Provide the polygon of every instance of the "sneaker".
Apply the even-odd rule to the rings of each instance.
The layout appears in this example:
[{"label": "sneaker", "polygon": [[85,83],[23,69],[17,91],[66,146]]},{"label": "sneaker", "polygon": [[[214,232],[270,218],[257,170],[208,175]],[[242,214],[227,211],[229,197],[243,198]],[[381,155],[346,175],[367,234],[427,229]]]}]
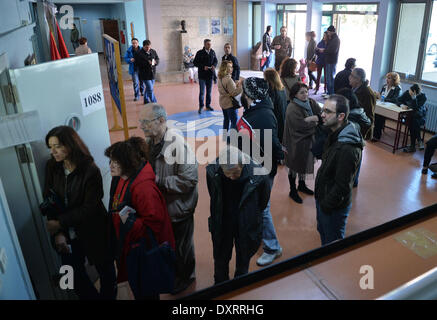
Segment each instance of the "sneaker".
[{"label": "sneaker", "polygon": [[275,259],[280,257],[282,254],[282,248],[279,249],[279,250],[272,254],[271,254],[264,252],[257,261],[257,265],[260,266],[265,266],[271,264]]},{"label": "sneaker", "polygon": [[200,115],[202,112],[203,107],[199,107],[198,112]]},{"label": "sneaker", "polygon": [[206,110],[210,111],[214,111],[214,109],[210,106],[206,106]]},{"label": "sneaker", "polygon": [[419,150],[424,150],[425,147],[423,141],[421,141],[423,140],[419,141],[419,148],[418,146]]},{"label": "sneaker", "polygon": [[405,148],[404,147],[403,152],[408,153],[412,153],[416,151],[416,148],[411,146]]}]

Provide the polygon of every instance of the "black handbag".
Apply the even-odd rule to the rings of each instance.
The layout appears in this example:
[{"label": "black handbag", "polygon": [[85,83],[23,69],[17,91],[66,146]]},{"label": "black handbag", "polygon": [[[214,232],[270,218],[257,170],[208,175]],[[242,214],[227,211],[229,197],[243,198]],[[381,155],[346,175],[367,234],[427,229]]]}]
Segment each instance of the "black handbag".
[{"label": "black handbag", "polygon": [[152,230],[147,226],[148,239],[142,238],[137,242],[131,244],[129,253],[127,257],[128,281],[136,299],[162,293],[170,293],[174,290],[175,272],[175,252],[167,241],[159,245],[158,244]]},{"label": "black handbag", "polygon": [[220,81],[222,85],[223,88],[228,95],[231,99],[232,103],[232,107],[233,109],[237,109],[241,107],[241,105],[239,101],[229,94],[228,90],[224,87],[221,78]]}]

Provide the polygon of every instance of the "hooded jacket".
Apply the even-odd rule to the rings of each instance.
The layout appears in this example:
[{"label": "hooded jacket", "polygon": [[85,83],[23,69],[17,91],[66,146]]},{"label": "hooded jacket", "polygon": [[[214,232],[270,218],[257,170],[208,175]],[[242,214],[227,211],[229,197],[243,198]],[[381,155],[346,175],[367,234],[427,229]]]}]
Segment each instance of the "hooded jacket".
[{"label": "hooded jacket", "polygon": [[[252,257],[258,249],[262,238],[262,211],[266,208],[270,195],[270,186],[266,175],[253,175],[253,169],[260,166],[252,161],[244,166],[241,177],[246,181],[239,204],[238,217],[238,230],[241,252],[245,252],[248,257]],[[222,180],[223,172],[217,160],[215,163],[210,164],[206,167],[207,185],[209,194],[211,198],[210,203],[210,216],[208,219],[208,226],[212,236],[214,259],[221,253],[220,249],[223,238],[223,182]]]},{"label": "hooded jacket", "polygon": [[362,137],[363,136],[364,136],[371,126],[371,121],[367,116],[363,108],[353,108],[355,109],[351,109],[348,118],[349,122],[353,122],[359,125]]},{"label": "hooded jacket", "polygon": [[344,209],[351,203],[353,182],[361,159],[363,146],[363,140],[359,130],[356,125],[346,122],[344,125],[329,135],[325,144],[324,151],[322,158],[322,163],[317,173],[315,184],[315,198],[319,203],[323,212],[328,214],[336,210]]},{"label": "hooded jacket", "polygon": [[[126,262],[127,256],[130,250],[130,245],[142,238],[148,238],[146,225],[152,230],[158,243],[168,242],[172,248],[175,248],[175,242],[172,227],[165,200],[155,183],[155,175],[150,164],[148,162],[141,170],[132,183],[130,188],[131,196],[131,206],[136,212],[134,216],[134,222],[131,228],[126,231],[123,243],[120,244],[121,249],[121,253],[118,258],[118,282],[127,281],[127,269]],[[120,242],[120,231],[124,226],[117,211],[112,214],[112,219],[116,237]],[[110,208],[112,208],[114,194],[111,194],[110,201]],[[117,182],[121,184],[125,183],[122,178]]]},{"label": "hooded jacket", "polygon": [[132,75],[133,75],[135,71],[138,71],[138,67],[135,66],[135,63],[130,61],[131,58],[134,58],[134,52],[138,52],[139,51],[138,50],[142,50],[142,47],[140,46],[138,47],[137,51],[134,51],[133,46],[130,46],[126,52],[124,59],[127,64],[129,64],[129,74]]}]

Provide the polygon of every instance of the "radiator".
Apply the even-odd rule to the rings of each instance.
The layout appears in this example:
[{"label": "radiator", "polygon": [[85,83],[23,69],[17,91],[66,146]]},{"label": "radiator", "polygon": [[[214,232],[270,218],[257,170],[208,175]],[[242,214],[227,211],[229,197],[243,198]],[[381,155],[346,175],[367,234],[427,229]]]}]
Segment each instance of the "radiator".
[{"label": "radiator", "polygon": [[426,117],[426,121],[425,126],[426,126],[426,130],[436,133],[437,131],[437,103],[432,102],[428,102],[424,104],[428,109]]}]

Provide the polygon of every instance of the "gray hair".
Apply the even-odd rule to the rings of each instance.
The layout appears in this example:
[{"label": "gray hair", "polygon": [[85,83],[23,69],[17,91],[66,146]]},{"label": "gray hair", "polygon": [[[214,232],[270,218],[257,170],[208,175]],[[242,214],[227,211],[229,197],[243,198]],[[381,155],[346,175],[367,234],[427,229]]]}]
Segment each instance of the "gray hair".
[{"label": "gray hair", "polygon": [[363,83],[366,81],[366,73],[364,69],[360,68],[355,68],[352,72],[356,75],[359,80]]},{"label": "gray hair", "polygon": [[229,171],[237,167],[243,167],[244,164],[250,164],[250,156],[244,153],[236,147],[229,145],[228,144],[225,148],[220,151],[218,159],[219,164],[223,171]]},{"label": "gray hair", "polygon": [[145,105],[147,106],[145,107],[152,107],[152,110],[155,118],[164,118],[164,120],[167,120],[167,114],[165,108],[161,105],[157,103],[149,103]]}]

